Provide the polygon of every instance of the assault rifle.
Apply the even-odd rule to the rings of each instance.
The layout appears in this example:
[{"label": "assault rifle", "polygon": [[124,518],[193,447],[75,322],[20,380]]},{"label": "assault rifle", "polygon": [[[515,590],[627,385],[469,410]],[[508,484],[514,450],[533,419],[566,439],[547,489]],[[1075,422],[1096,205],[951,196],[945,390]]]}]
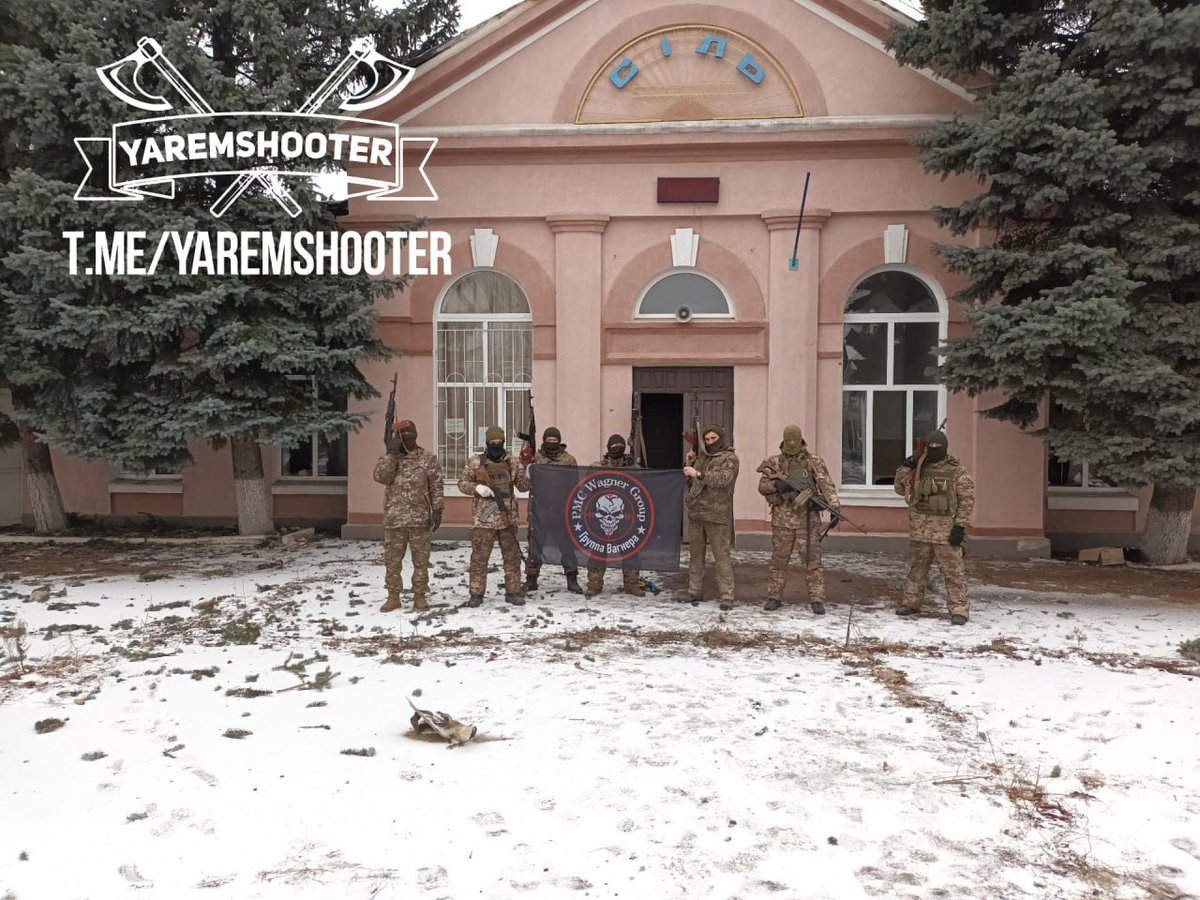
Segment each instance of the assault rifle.
[{"label": "assault rifle", "polygon": [[536,451],[536,422],[532,391],[529,397],[529,428],[528,432],[517,432],[517,437],[523,441],[530,450]]},{"label": "assault rifle", "polygon": [[386,408],[385,419],[385,432],[384,436],[385,448],[387,447],[392,437],[392,433],[395,417],[395,396],[397,385],[398,373],[394,373],[391,385],[391,390]]},{"label": "assault rifle", "polygon": [[799,483],[793,478],[788,477],[768,466],[760,467],[758,471],[775,480],[783,481],[788,489],[785,498],[789,502],[804,498],[801,506],[814,508],[820,511],[828,512],[832,518],[829,526],[820,534],[820,539],[824,538],[837,522],[844,521],[866,535],[867,530],[835,510],[821,494],[804,483]]},{"label": "assault rifle", "polygon": [[648,467],[641,424],[641,415],[637,396],[635,395],[631,411],[631,425],[629,439],[627,445],[627,451],[630,455],[634,466]]}]

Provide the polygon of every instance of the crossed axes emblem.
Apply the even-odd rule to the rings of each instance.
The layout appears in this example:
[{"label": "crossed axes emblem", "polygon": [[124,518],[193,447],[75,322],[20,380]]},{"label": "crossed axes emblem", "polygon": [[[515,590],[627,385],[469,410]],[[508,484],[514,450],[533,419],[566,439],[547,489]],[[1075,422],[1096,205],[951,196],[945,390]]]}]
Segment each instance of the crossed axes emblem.
[{"label": "crossed axes emblem", "polygon": [[[302,114],[315,113],[343,88],[361,64],[370,70],[368,82],[362,89],[350,93],[339,105],[339,109],[354,113],[383,104],[399,94],[409,83],[416,70],[377,53],[370,38],[358,38],[352,42],[349,53],[295,112]],[[139,83],[138,76],[147,65],[157,71],[195,113],[205,115],[216,112],[179,71],[165,54],[160,44],[151,37],[141,37],[133,53],[113,63],[97,68],[98,76],[106,88],[119,99],[136,108],[154,112],[165,112],[175,107],[166,97],[149,92]],[[293,218],[300,214],[300,206],[284,185],[262,173],[244,173],[237,178],[210,207],[211,214],[219,218],[256,182]]]}]

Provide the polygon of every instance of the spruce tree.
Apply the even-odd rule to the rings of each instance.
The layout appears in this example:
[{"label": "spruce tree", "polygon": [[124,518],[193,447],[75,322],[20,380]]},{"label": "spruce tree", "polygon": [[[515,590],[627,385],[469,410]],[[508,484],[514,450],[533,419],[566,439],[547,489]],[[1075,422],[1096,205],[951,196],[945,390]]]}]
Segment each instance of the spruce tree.
[{"label": "spruce tree", "polygon": [[[956,208],[935,208],[935,219],[958,235],[985,228],[995,239],[978,248],[954,245],[939,248],[949,268],[970,276],[964,296],[973,333],[949,344],[944,375],[948,387],[975,395],[998,388],[1006,399],[984,413],[1041,433],[1058,457],[1082,460],[1122,485],[1154,485],[1142,546],[1144,559],[1157,563],[1185,561],[1200,472],[1200,52],[1200,5],[1190,0],[926,0],[924,21],[894,31],[889,43],[902,64],[927,68],[972,87],[975,111],[929,129],[917,139],[928,172],[977,177],[984,191]],[[1043,417],[1051,401],[1057,413],[1047,426]]]},{"label": "spruce tree", "polygon": [[[5,135],[0,163],[0,368],[21,400],[20,420],[51,434],[55,443],[75,455],[107,460],[134,471],[181,464],[189,437],[232,447],[240,531],[250,534],[273,530],[260,447],[320,433],[331,438],[361,424],[364,416],[339,410],[333,398],[376,396],[358,369],[358,362],[387,355],[375,332],[374,300],[400,285],[358,277],[219,277],[160,271],[159,275],[125,278],[68,274],[66,231],[144,230],[152,246],[161,230],[334,230],[337,222],[303,179],[285,179],[303,212],[292,220],[267,198],[248,193],[217,222],[207,209],[229,182],[229,178],[187,179],[173,200],[82,204],[72,198],[86,168],[71,139],[106,135],[112,123],[145,116],[118,103],[99,83],[95,69],[129,54],[143,34],[155,38],[185,76],[216,110],[295,110],[345,56],[353,39],[370,35],[384,55],[407,62],[426,54],[454,33],[458,19],[457,0],[414,0],[405,8],[382,14],[366,0],[296,4],[284,0],[223,0],[217,3],[156,2],[131,5],[123,0],[53,0],[23,7],[13,41],[0,48],[0,129]],[[93,250],[87,240],[79,248],[86,259]]]}]

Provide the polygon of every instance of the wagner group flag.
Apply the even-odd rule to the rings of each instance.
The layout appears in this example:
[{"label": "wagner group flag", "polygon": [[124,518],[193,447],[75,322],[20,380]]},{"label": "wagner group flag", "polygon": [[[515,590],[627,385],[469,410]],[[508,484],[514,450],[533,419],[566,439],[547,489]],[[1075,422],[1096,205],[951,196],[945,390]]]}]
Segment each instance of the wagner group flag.
[{"label": "wagner group flag", "polygon": [[614,469],[535,465],[529,469],[532,486],[532,499],[530,505],[530,555],[535,561],[566,566],[641,569],[652,571],[676,571],[679,567],[684,487],[684,478],[680,470]]}]

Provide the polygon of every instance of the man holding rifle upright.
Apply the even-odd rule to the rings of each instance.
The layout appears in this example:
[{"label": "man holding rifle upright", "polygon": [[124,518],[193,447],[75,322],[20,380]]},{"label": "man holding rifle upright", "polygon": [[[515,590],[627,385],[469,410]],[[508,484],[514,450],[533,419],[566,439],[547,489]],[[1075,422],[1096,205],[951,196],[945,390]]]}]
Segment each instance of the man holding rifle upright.
[{"label": "man holding rifle upright", "polygon": [[831,514],[830,529],[840,521],[840,503],[836,486],[823,459],[809,451],[799,426],[789,425],[784,430],[779,454],[768,458],[757,469],[761,476],[758,489],[772,509],[772,555],[769,565],[766,610],[779,610],[787,575],[787,565],[793,553],[803,554],[809,604],[814,615],[825,614],[825,584],[820,542],[823,536],[820,511],[827,508]]},{"label": "man holding rifle upright", "polygon": [[895,610],[898,616],[913,616],[919,613],[932,563],[936,560],[942,573],[946,588],[948,610],[952,625],[965,625],[969,615],[965,566],[964,540],[975,502],[974,481],[956,457],[948,455],[948,440],[944,431],[937,430],[924,437],[922,453],[905,459],[896,473],[894,490],[904,498],[910,509],[910,565],[901,605]]}]

